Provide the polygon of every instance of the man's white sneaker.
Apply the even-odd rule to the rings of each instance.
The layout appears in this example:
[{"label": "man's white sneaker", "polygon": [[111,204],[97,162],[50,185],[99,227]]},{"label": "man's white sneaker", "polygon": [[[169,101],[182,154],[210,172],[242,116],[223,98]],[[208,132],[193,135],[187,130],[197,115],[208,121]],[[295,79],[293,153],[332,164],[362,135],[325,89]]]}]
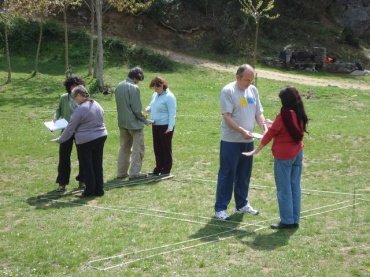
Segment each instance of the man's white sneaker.
[{"label": "man's white sneaker", "polygon": [[229,220],[230,218],[230,217],[225,210],[221,210],[223,211],[215,212],[215,218],[219,220]]},{"label": "man's white sneaker", "polygon": [[254,209],[253,207],[248,204],[243,207],[239,209],[237,209],[236,208],[235,213],[240,214],[246,214],[246,213],[254,215],[258,215],[259,213],[259,211]]}]

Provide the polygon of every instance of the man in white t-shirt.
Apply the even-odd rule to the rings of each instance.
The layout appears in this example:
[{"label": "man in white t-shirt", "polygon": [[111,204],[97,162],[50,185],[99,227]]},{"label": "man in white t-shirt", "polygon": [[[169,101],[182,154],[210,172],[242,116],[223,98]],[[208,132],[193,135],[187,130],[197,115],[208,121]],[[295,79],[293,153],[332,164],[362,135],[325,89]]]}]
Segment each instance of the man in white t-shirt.
[{"label": "man in white t-shirt", "polygon": [[220,166],[218,176],[215,209],[215,218],[222,220],[228,220],[229,216],[227,212],[227,208],[231,200],[233,190],[234,195],[236,210],[235,212],[241,214],[247,213],[256,215],[259,212],[251,206],[248,200],[248,193],[253,161],[253,156],[248,157],[241,154],[243,152],[253,151],[254,146],[252,134],[256,121],[265,134],[267,130],[263,113],[263,108],[260,101],[258,90],[251,82],[254,80],[255,72],[252,66],[246,64],[240,66],[236,73],[236,81],[230,83],[223,88],[220,95],[221,110],[222,118],[220,152]]}]

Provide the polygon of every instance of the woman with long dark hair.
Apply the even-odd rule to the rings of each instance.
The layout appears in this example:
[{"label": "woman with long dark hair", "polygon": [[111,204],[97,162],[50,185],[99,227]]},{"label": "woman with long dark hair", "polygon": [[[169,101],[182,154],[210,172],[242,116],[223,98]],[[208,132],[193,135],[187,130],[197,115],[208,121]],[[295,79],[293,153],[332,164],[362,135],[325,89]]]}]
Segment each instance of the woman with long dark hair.
[{"label": "woman with long dark hair", "polygon": [[308,120],[301,97],[296,88],[292,87],[285,87],[280,91],[279,95],[282,105],[280,113],[276,117],[275,122],[266,122],[270,124],[268,132],[264,135],[258,147],[254,150],[250,152],[244,152],[243,154],[249,156],[256,154],[273,139],[272,149],[272,153],[274,157],[274,172],[280,216],[280,222],[271,225],[271,229],[286,229],[299,227],[301,204],[301,178],[303,154],[303,138],[306,131]]}]

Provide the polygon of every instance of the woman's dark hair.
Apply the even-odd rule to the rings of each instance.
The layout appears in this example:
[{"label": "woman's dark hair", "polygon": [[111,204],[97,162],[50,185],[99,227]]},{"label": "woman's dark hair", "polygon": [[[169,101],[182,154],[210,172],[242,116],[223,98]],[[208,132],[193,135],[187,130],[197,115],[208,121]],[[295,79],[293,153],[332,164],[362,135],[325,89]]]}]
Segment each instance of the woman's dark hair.
[{"label": "woman's dark hair", "polygon": [[[281,113],[283,123],[291,137],[297,142],[302,140],[304,132],[309,133],[305,130],[308,123],[308,118],[306,114],[302,100],[297,89],[293,87],[285,87],[280,91],[279,96],[282,104]],[[289,110],[294,110],[297,116],[299,126],[296,126],[293,122],[292,114]]]},{"label": "woman's dark hair", "polygon": [[166,90],[168,87],[167,81],[161,77],[160,76],[156,76],[151,82],[149,86],[151,88],[158,87],[162,85],[163,85],[163,90]]},{"label": "woman's dark hair", "polygon": [[85,85],[85,83],[83,79],[77,76],[71,76],[66,79],[64,83],[65,88],[68,93],[71,93],[71,88],[72,86]]},{"label": "woman's dark hair", "polygon": [[128,74],[128,77],[133,80],[135,79],[139,81],[143,81],[144,79],[144,74],[142,69],[138,66],[135,67],[131,69],[130,70]]}]

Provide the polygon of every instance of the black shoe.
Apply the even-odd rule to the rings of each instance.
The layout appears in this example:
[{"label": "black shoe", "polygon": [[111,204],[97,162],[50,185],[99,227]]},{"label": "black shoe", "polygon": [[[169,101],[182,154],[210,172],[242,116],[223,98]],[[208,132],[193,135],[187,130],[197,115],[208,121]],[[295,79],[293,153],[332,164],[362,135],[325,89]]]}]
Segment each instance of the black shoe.
[{"label": "black shoe", "polygon": [[66,190],[66,185],[64,185],[60,184],[59,187],[54,191],[57,192],[65,192]]},{"label": "black shoe", "polygon": [[294,229],[299,227],[299,224],[285,224],[280,222],[276,224],[272,224],[271,227],[270,225],[271,229]]},{"label": "black shoe", "polygon": [[84,192],[75,195],[76,198],[81,198],[79,199],[90,197],[94,197],[95,195],[90,192],[82,191]]},{"label": "black shoe", "polygon": [[100,197],[104,195],[104,190],[96,192],[95,193],[94,195]]},{"label": "black shoe", "polygon": [[148,175],[149,177],[154,176],[159,176],[160,174],[161,173],[149,172]]},{"label": "black shoe", "polygon": [[78,189],[81,190],[85,190],[86,188],[86,184],[84,182],[80,181],[79,180],[79,184]]}]

